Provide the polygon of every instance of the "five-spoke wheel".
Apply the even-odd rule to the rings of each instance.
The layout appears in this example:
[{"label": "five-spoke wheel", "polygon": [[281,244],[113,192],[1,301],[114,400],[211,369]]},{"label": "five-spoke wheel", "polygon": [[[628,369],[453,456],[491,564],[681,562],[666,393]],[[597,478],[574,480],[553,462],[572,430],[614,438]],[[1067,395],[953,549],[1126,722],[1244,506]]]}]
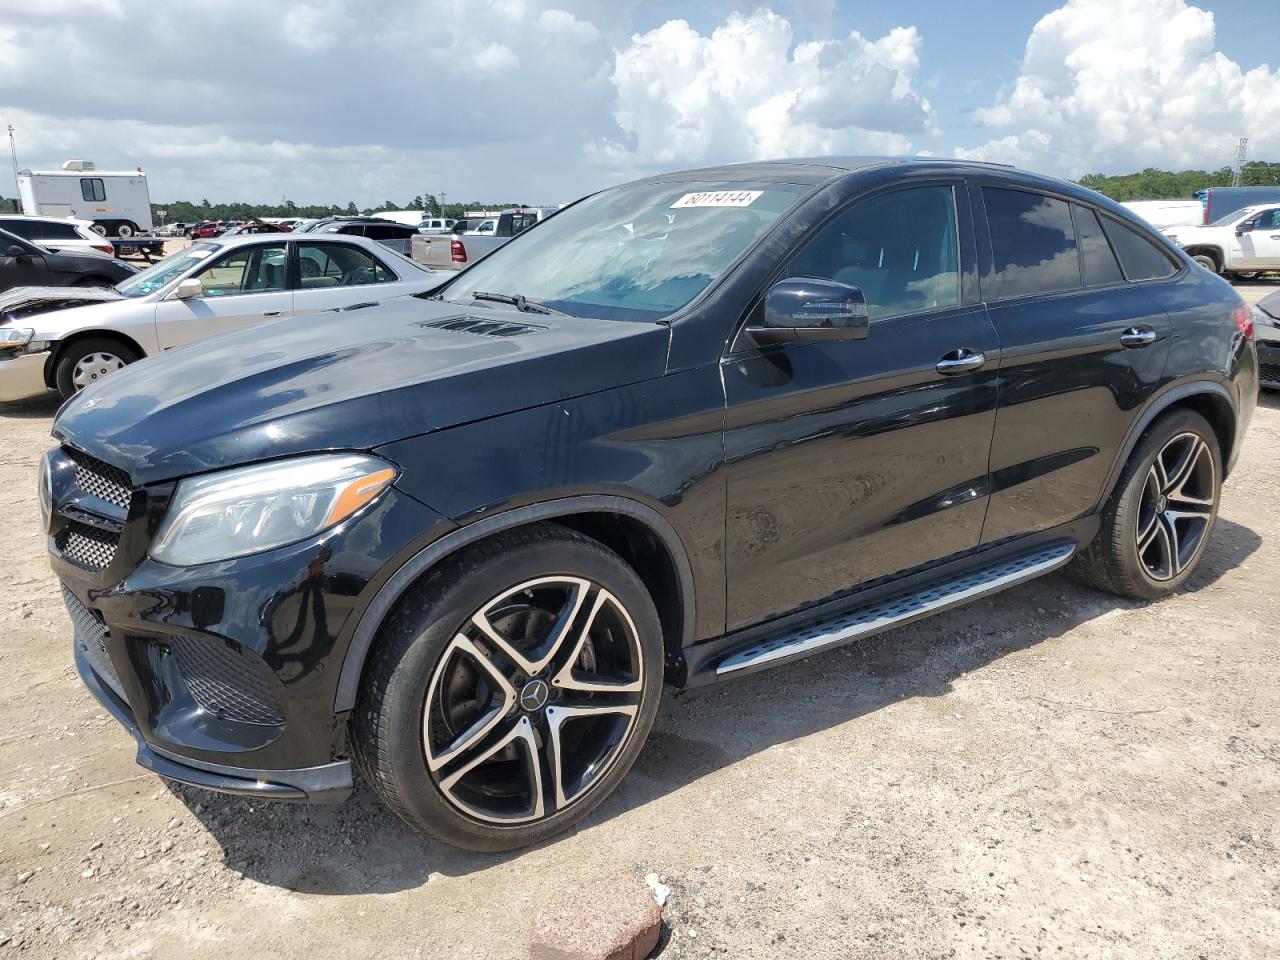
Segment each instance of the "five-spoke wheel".
[{"label": "five-spoke wheel", "polygon": [[1137,551],[1146,571],[1154,580],[1165,581],[1178,576],[1198,553],[1216,507],[1217,479],[1213,455],[1207,442],[1194,432],[1185,432],[1170,439],[1159,452],[1151,465],[1142,491],[1137,520]]},{"label": "five-spoke wheel", "polygon": [[1103,511],[1098,535],[1073,565],[1078,576],[1091,585],[1125,596],[1146,599],[1161,597],[1180,587],[1191,575],[1206,546],[1216,518],[1223,472],[1218,437],[1201,413],[1177,407],[1156,420],[1137,443]]},{"label": "five-spoke wheel", "polygon": [[633,763],[652,722],[661,688],[663,649],[660,624],[652,601],[635,571],[601,543],[554,524],[538,524],[477,544],[426,577],[388,620],[371,655],[352,723],[354,753],[360,770],[391,808],[412,824],[450,842],[475,849],[507,849],[531,843],[568,827],[606,797]]}]

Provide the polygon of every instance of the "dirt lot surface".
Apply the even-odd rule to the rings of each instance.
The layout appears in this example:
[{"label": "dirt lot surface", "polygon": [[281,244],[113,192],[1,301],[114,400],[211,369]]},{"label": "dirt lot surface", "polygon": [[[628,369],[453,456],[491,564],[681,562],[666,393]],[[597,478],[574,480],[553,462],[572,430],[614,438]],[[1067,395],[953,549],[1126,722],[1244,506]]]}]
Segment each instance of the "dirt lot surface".
[{"label": "dirt lot surface", "polygon": [[512,958],[524,955],[531,916],[567,881],[596,870],[656,871],[671,887],[661,957],[942,958],[1263,958],[1280,953],[1280,590],[1280,514],[1274,509],[1280,480],[1280,398],[1263,395],[1207,554],[1188,591],[1161,603],[1134,603],[1088,591],[1061,573],[867,642],[696,696],[667,696],[648,746],[622,788],[573,835],[505,857],[466,854],[420,839],[387,814],[365,788],[336,809],[254,803],[169,786],[133,765],[133,741],[80,686],[71,663],[70,628],[36,530],[35,477],[55,404],[0,407],[0,482],[10,503],[0,553],[0,841],[0,958]]}]

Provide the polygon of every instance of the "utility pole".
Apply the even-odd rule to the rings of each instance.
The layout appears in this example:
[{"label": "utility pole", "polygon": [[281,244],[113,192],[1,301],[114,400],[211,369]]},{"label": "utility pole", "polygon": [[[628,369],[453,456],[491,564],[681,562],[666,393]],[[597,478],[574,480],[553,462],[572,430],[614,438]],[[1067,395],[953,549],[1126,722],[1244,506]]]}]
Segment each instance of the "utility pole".
[{"label": "utility pole", "polygon": [[442,190],[439,196],[440,196],[440,216],[444,218],[447,214],[445,209],[446,199],[446,193]]},{"label": "utility pole", "polygon": [[1248,139],[1247,137],[1240,137],[1235,150],[1233,169],[1232,186],[1240,186],[1242,174],[1242,169],[1246,159]]},{"label": "utility pole", "polygon": [[10,123],[7,127],[10,142],[15,186],[15,202],[20,204],[20,190],[18,178],[18,161],[16,153],[16,144],[14,135],[15,131],[13,126]]}]

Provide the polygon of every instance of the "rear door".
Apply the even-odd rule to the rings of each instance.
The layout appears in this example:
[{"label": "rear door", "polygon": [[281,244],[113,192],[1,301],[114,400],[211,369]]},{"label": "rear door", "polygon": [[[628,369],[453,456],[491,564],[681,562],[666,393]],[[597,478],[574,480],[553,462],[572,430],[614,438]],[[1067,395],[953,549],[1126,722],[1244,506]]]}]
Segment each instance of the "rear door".
[{"label": "rear door", "polygon": [[203,294],[199,297],[181,300],[169,297],[157,305],[157,338],[162,349],[167,349],[209,336],[290,315],[293,309],[293,294],[287,283],[287,247],[284,241],[238,245],[215,259],[194,276],[202,284]]},{"label": "rear door", "polygon": [[1133,230],[1087,206],[1037,191],[989,183],[972,189],[977,220],[989,228],[980,241],[983,295],[1001,344],[1000,401],[991,451],[991,499],[982,538],[985,543],[1039,531],[1079,518],[1093,509],[1116,453],[1145,402],[1160,382],[1168,353],[1170,321],[1140,282],[1172,276],[1178,269],[1163,253]]},{"label": "rear door", "polygon": [[[997,340],[977,295],[968,200],[961,181],[945,181],[879,193],[853,202],[815,229],[785,262],[777,276],[825,278],[862,287],[872,323],[866,340],[789,343],[729,354],[721,365],[726,399],[725,444],[728,511],[725,529],[730,630],[841,592],[862,583],[978,547],[987,500],[988,455],[996,409]],[[972,357],[958,368],[947,360]]]},{"label": "rear door", "polygon": [[300,240],[296,242],[298,287],[294,294],[294,313],[301,315],[377,301],[409,291],[400,284],[397,275],[370,251],[356,244],[336,240]]}]

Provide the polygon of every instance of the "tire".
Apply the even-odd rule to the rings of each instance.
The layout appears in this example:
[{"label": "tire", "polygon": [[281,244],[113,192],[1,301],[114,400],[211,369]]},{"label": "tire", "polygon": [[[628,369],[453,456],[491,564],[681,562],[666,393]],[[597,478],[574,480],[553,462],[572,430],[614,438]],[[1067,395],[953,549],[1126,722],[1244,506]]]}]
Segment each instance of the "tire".
[{"label": "tire", "polygon": [[[603,801],[623,778],[644,745],[661,697],[664,645],[655,604],[632,568],[601,543],[556,524],[542,523],[512,531],[468,548],[428,573],[401,600],[380,631],[367,662],[350,724],[355,767],[391,810],[415,828],[449,844],[477,851],[504,851],[533,844],[568,829]],[[611,676],[614,690],[603,692],[598,676]],[[490,631],[479,628],[475,618],[482,616]]]},{"label": "tire", "polygon": [[137,233],[137,228],[135,224],[126,221],[117,223],[115,229],[116,235],[121,238],[130,238]]},{"label": "tire", "polygon": [[[64,399],[69,399],[90,383],[139,359],[137,352],[121,341],[108,337],[91,337],[71,343],[61,354],[56,364],[54,379],[56,388]],[[84,363],[95,357],[100,358],[97,364]]]},{"label": "tire", "polygon": [[1219,268],[1216,259],[1210,255],[1206,254],[1196,254],[1191,257],[1196,263],[1204,267],[1215,274],[1219,273]]},{"label": "tire", "polygon": [[104,237],[108,236],[108,225],[104,222],[94,222],[90,228],[96,233]]},{"label": "tire", "polygon": [[[1218,511],[1223,473],[1221,453],[1216,435],[1204,416],[1180,407],[1158,418],[1138,442],[1101,516],[1101,526],[1095,541],[1072,562],[1073,571],[1084,583],[1118,595],[1138,599],[1157,599],[1179,590],[1195,570],[1212,533]],[[1192,457],[1185,473],[1178,469],[1185,456]]]}]

